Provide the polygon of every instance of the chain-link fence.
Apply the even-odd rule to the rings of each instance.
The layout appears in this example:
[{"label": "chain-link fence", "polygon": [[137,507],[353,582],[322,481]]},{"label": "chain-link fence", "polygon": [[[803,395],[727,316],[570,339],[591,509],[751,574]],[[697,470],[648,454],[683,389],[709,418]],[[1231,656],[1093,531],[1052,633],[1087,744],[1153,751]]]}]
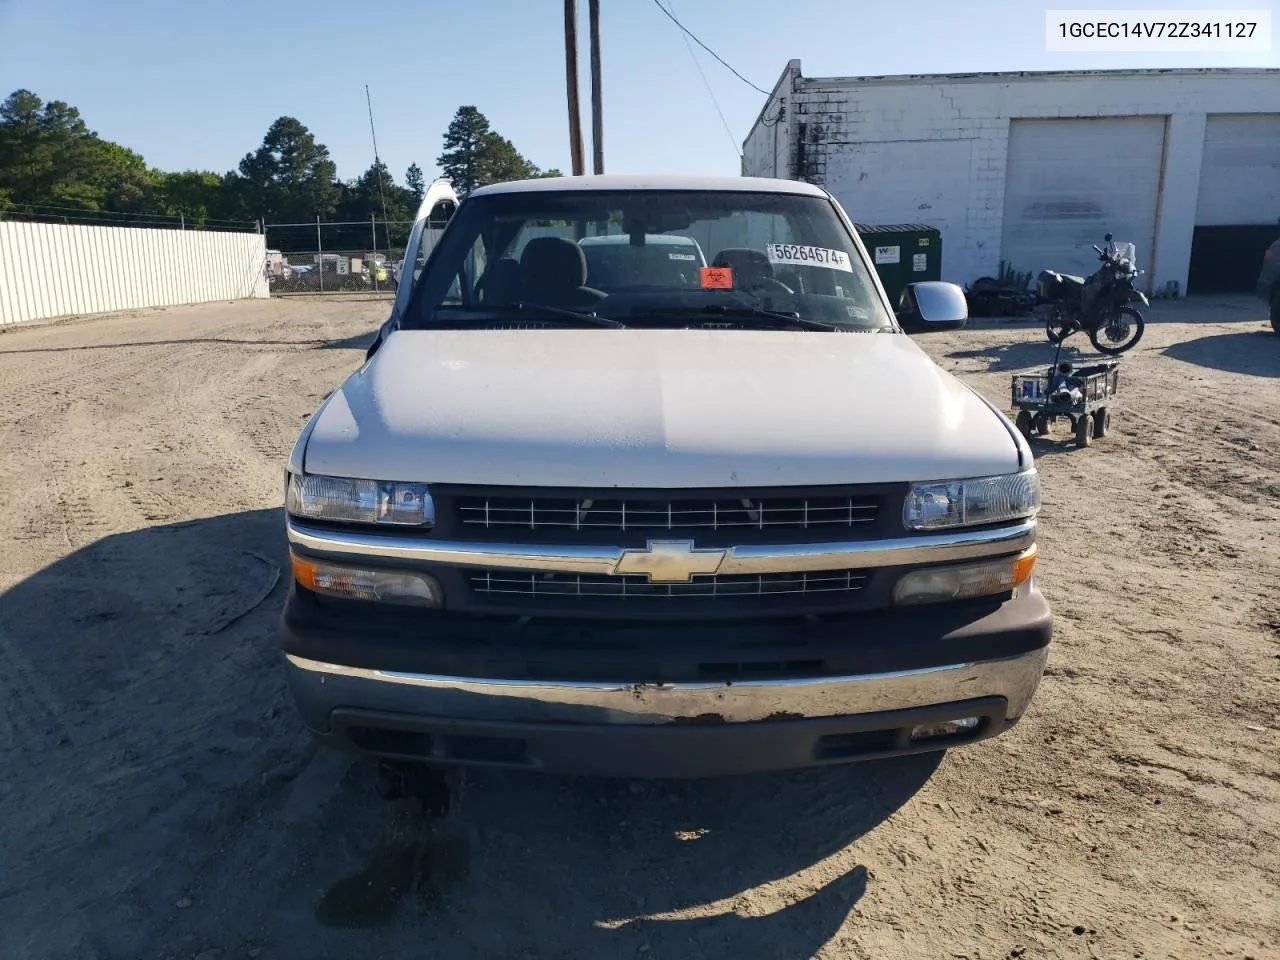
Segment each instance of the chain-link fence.
[{"label": "chain-link fence", "polygon": [[380,221],[373,218],[365,222],[351,221],[266,224],[267,263],[265,267],[272,295],[284,295],[294,293],[393,292],[406,237],[413,223]]},{"label": "chain-link fence", "polygon": [[[266,225],[267,262],[265,267],[272,295],[363,292],[393,295],[404,270],[403,260],[407,241],[413,225],[412,221],[387,221],[371,218],[367,221],[321,221]],[[425,231],[418,259],[418,267],[433,245],[443,225],[433,225]]]}]

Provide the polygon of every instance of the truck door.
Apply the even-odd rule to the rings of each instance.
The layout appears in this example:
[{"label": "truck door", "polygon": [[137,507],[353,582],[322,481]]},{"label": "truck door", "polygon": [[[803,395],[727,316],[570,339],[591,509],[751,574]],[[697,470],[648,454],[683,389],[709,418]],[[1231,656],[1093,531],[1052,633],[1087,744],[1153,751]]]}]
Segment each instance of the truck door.
[{"label": "truck door", "polygon": [[458,206],[458,198],[449,181],[443,178],[433,181],[427,189],[420,205],[405,249],[404,258],[398,271],[396,291],[390,316],[379,331],[378,336],[366,355],[370,358],[381,343],[396,327],[408,303],[426,260]]}]

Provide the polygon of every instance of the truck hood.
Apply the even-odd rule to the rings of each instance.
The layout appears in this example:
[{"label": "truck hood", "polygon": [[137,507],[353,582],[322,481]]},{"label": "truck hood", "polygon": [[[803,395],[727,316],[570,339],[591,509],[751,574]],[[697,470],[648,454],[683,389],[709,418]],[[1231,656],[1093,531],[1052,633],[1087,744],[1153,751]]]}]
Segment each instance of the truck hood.
[{"label": "truck hood", "polygon": [[559,331],[396,331],[370,361],[335,391],[312,419],[302,462],[307,473],[365,478],[479,485],[671,488],[828,485],[945,479],[1016,472],[1021,452],[1006,419],[958,380],[937,366],[905,334],[576,329]]}]

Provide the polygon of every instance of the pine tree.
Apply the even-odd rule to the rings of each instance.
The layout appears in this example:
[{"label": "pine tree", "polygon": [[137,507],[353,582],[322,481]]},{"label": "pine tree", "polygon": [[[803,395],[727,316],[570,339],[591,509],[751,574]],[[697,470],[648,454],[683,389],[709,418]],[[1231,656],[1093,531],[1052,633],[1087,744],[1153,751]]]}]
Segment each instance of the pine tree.
[{"label": "pine tree", "polygon": [[245,156],[239,166],[239,174],[251,183],[257,195],[258,212],[279,222],[304,222],[318,215],[326,217],[332,214],[341,196],[341,187],[336,181],[336,167],[324,145],[317,142],[313,134],[294,117],[280,117],[271,126],[258,150]]},{"label": "pine tree", "polygon": [[481,173],[490,134],[489,122],[475,106],[465,105],[459,107],[444,136],[444,150],[436,162],[444,176],[449,179],[455,192],[462,198],[481,184]]},{"label": "pine tree", "polygon": [[463,106],[458,109],[444,137],[444,151],[437,161],[445,177],[449,179],[456,193],[461,197],[486,184],[532,178],[542,175],[537,167],[519,153],[512,142],[492,130],[486,117],[473,106]]},{"label": "pine tree", "polygon": [[405,174],[405,185],[414,197],[415,205],[421,203],[425,190],[424,176],[420,167],[415,163],[411,163]]}]

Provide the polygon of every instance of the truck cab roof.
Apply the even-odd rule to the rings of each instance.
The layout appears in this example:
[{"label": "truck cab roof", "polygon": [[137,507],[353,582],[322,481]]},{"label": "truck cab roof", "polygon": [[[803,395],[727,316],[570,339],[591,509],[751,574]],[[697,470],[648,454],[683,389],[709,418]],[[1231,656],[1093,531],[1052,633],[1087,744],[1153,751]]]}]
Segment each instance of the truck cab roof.
[{"label": "truck cab roof", "polygon": [[780,193],[823,197],[828,195],[822,188],[804,182],[780,179],[724,176],[699,176],[664,174],[651,174],[637,175],[613,175],[557,177],[505,182],[481,187],[471,192],[472,197],[521,192],[675,190],[753,192]]}]

